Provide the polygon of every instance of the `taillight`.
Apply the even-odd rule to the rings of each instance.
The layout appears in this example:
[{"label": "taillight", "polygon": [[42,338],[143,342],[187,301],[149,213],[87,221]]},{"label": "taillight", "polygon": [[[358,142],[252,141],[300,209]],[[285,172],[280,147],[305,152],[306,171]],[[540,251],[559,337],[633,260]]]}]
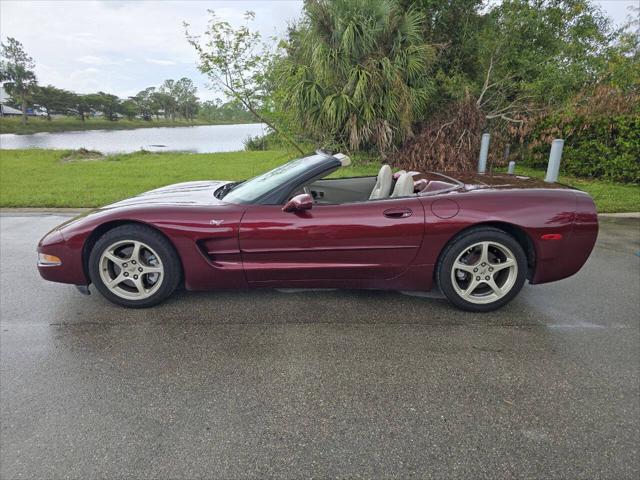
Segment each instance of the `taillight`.
[{"label": "taillight", "polygon": [[551,233],[547,234],[544,234],[540,236],[541,240],[560,240],[563,238],[562,234],[556,233]]}]

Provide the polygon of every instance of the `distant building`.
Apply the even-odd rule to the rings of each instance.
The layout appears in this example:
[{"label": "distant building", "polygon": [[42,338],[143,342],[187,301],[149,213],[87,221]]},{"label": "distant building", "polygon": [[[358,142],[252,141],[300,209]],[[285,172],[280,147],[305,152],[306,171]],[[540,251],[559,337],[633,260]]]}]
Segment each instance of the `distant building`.
[{"label": "distant building", "polygon": [[3,86],[0,86],[0,116],[7,116],[22,115],[22,112],[19,110],[5,104],[9,101],[9,97]]},{"label": "distant building", "polygon": [[22,115],[21,111],[5,104],[9,101],[9,97],[6,91],[3,86],[0,86],[0,116],[15,116]]},{"label": "distant building", "polygon": [[[3,86],[0,85],[0,116],[22,115],[22,111],[6,104],[9,102],[10,98]],[[46,112],[41,109],[37,108],[28,108],[26,112],[27,116],[46,116]]]},{"label": "distant building", "polygon": [[20,116],[22,115],[22,111],[6,105],[2,104],[0,104],[0,112],[1,116]]}]

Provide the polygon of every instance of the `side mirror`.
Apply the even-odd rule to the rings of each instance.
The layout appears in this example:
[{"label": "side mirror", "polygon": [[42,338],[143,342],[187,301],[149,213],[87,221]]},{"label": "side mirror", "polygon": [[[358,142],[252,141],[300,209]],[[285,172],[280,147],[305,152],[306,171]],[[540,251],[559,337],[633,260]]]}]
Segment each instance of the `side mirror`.
[{"label": "side mirror", "polygon": [[307,194],[301,194],[294,197],[287,202],[282,209],[285,212],[292,212],[310,210],[313,205],[313,199],[311,195]]}]

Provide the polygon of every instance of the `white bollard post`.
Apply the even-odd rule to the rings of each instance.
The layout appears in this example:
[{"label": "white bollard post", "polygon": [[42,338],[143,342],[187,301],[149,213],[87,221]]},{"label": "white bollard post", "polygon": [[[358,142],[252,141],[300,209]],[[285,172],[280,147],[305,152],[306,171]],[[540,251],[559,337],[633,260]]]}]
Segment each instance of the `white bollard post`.
[{"label": "white bollard post", "polygon": [[489,147],[490,138],[490,134],[486,133],[482,135],[480,153],[478,167],[478,173],[485,173],[486,171],[487,160]]},{"label": "white bollard post", "polygon": [[508,174],[510,175],[514,175],[515,171],[516,162],[514,161],[510,161],[508,165]]},{"label": "white bollard post", "polygon": [[561,160],[564,142],[564,139],[555,139],[552,143],[549,160],[548,167],[545,179],[545,182],[551,183],[555,183],[558,179]]}]

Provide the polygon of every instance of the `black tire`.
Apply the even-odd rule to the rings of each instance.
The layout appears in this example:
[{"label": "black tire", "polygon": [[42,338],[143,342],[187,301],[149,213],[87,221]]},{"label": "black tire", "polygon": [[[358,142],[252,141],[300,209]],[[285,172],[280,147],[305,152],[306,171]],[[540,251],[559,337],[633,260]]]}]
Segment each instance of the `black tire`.
[{"label": "black tire", "polygon": [[[443,251],[436,269],[436,281],[442,291],[449,301],[460,309],[473,312],[487,312],[495,310],[510,302],[521,290],[526,279],[527,271],[527,257],[522,247],[514,237],[499,229],[491,227],[477,227],[462,233],[449,242]],[[474,303],[463,298],[454,287],[452,277],[453,266],[459,256],[472,247],[481,242],[495,242],[508,248],[512,253],[517,265],[517,273],[515,281],[509,291],[500,298],[489,303]]]},{"label": "black tire", "polygon": [[[170,296],[176,288],[180,281],[182,273],[181,264],[177,253],[172,245],[164,235],[143,225],[127,224],[108,231],[97,240],[90,253],[88,264],[89,275],[97,290],[108,300],[119,305],[132,308],[145,308],[154,306],[160,303]],[[142,242],[152,249],[160,259],[163,268],[162,281],[156,291],[146,298],[133,300],[121,297],[110,290],[104,283],[100,273],[100,263],[102,255],[112,244],[123,241]]]}]

